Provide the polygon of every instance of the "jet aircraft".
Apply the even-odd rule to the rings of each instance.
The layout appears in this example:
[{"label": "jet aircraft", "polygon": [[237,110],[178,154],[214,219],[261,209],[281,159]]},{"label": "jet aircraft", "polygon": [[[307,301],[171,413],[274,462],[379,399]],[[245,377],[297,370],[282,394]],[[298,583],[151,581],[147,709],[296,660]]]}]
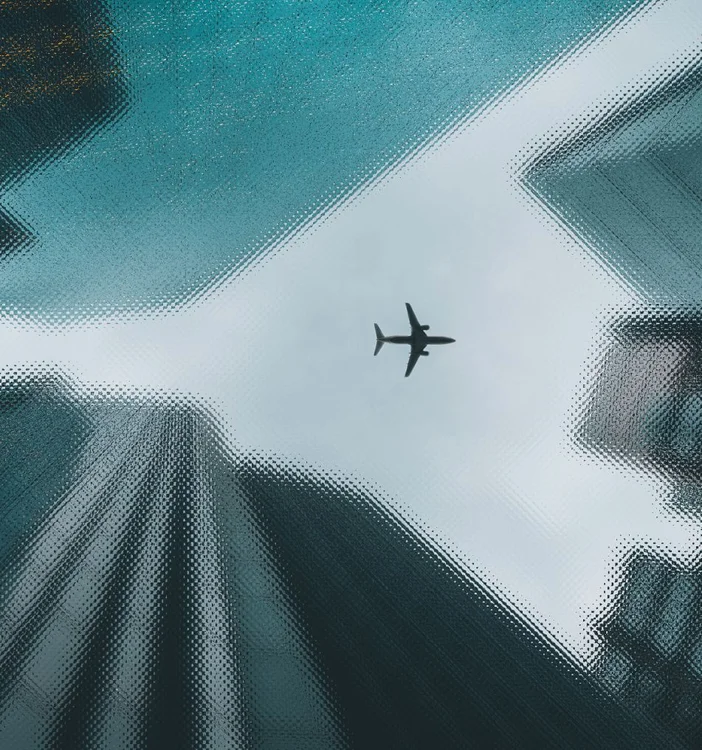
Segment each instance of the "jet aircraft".
[{"label": "jet aircraft", "polygon": [[384,336],[378,324],[374,324],[376,336],[376,343],[374,356],[378,354],[384,343],[409,344],[411,348],[408,365],[405,374],[405,378],[410,375],[420,356],[428,356],[429,352],[424,349],[429,345],[454,343],[456,339],[440,336],[427,336],[426,331],[430,329],[430,325],[421,325],[409,303],[405,303],[411,327],[411,334],[407,336]]}]

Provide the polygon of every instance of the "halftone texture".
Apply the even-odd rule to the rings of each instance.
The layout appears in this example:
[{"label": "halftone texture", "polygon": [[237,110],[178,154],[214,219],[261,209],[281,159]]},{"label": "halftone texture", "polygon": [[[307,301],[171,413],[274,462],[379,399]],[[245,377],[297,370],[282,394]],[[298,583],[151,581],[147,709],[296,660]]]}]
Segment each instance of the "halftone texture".
[{"label": "halftone texture", "polygon": [[[2,551],[0,643],[0,748],[189,748],[278,747],[332,748],[338,745],[335,720],[270,555],[259,536],[209,422],[193,407],[173,401],[105,400],[73,396],[53,378],[27,379],[23,384],[5,386],[0,432],[18,436],[11,444],[2,443]],[[50,460],[25,466],[29,440]]]},{"label": "halftone texture", "polygon": [[569,124],[534,145],[534,154],[524,157],[522,180],[528,192],[572,235],[579,239],[607,269],[646,298],[661,303],[699,303],[702,299],[702,251],[699,240],[702,229],[702,50],[696,50],[628,90],[623,90],[619,100],[603,102],[580,120]]},{"label": "halftone texture", "polygon": [[[585,371],[574,424],[574,445],[584,456],[615,463],[656,479],[666,505],[697,522],[702,506],[702,319],[697,308],[702,297],[702,257],[699,244],[702,216],[702,59],[698,53],[659,74],[659,80],[643,94],[636,91],[621,92],[626,104],[611,102],[537,146],[538,153],[527,160],[523,175],[525,187],[557,220],[561,228],[579,240],[607,270],[648,299],[662,303],[655,307],[639,305],[613,312],[598,350]],[[702,727],[702,631],[700,627],[702,593],[698,551],[686,565],[668,563],[662,551],[651,552],[638,548],[627,560],[605,616],[600,618],[601,654],[595,672],[613,696],[633,710],[675,733],[687,748],[697,748]]]},{"label": "halftone texture", "polygon": [[597,668],[598,675],[609,690],[631,709],[648,718],[653,718],[672,731],[690,748],[698,748],[702,722],[702,575],[699,563],[686,567],[672,563],[661,554],[639,551],[626,562],[624,579],[610,609],[599,625],[604,647]]},{"label": "halftone texture", "polygon": [[580,445],[606,459],[614,458],[649,472],[663,476],[683,486],[702,482],[702,317],[685,312],[651,311],[647,314],[620,316],[610,327],[611,338],[592,372],[592,384],[587,390],[576,435]]},{"label": "halftone texture", "polygon": [[[656,480],[663,502],[697,524],[702,510],[702,318],[699,314],[702,291],[702,52],[698,49],[630,90],[621,91],[621,100],[602,103],[588,115],[538,144],[523,166],[524,186],[535,199],[613,275],[657,307],[638,306],[614,312],[601,345],[583,378],[574,430],[575,444],[583,456],[612,461]],[[686,565],[669,563],[662,551],[645,551],[639,546],[626,562],[609,610],[601,620],[602,650],[596,673],[614,696],[632,709],[676,733],[686,747],[699,748],[702,725],[702,592],[698,548]]]},{"label": "halftone texture", "polygon": [[[4,381],[0,429],[16,439],[0,445],[2,463],[0,673],[0,746],[10,748],[307,748],[591,748],[678,748],[670,734],[623,711],[542,635],[510,614],[494,596],[435,546],[430,539],[387,510],[378,494],[346,479],[259,454],[226,451],[215,423],[203,408],[182,400],[151,397],[102,398],[98,393],[78,394],[56,377],[25,374]],[[27,439],[44,449],[48,465],[27,468],[16,456]]]},{"label": "halftone texture", "polygon": [[37,175],[87,140],[119,115],[126,102],[114,41],[114,33],[106,7],[98,0],[57,0],[50,2],[35,0],[10,0],[0,3],[0,261],[4,274],[8,257],[30,246],[34,238],[26,223],[4,205],[3,198],[20,181]]},{"label": "halftone texture", "polygon": [[[702,317],[693,311],[657,310],[622,313],[611,325],[608,338],[591,373],[576,431],[576,444],[588,455],[615,461],[655,478],[664,486],[661,496],[670,509],[685,515],[691,523],[698,524],[702,507]],[[673,731],[688,748],[698,748],[702,719],[702,577],[700,569],[700,546],[697,538],[688,559],[676,564],[667,560],[665,550],[637,548],[628,554],[604,615],[597,620],[602,642],[596,674],[613,695],[633,710]]]},{"label": "halftone texture", "polygon": [[616,25],[655,0],[530,0],[381,3],[370,0],[331,2],[187,3],[146,0],[112,4],[111,13],[130,94],[128,115],[81,150],[2,194],[3,203],[16,220],[31,226],[36,238],[31,253],[18,255],[0,264],[0,309],[7,315],[57,321],[130,310],[136,314],[184,303],[241,270],[348,198],[517,85]]}]

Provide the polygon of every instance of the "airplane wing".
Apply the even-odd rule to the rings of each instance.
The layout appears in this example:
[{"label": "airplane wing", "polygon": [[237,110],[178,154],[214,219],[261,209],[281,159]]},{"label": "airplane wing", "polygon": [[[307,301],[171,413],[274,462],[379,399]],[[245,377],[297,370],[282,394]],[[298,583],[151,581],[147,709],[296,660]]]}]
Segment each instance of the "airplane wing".
[{"label": "airplane wing", "polygon": [[411,373],[421,355],[421,350],[413,347],[411,350],[407,367],[405,374],[405,377],[408,377]]},{"label": "airplane wing", "polygon": [[411,327],[413,331],[417,329],[422,328],[410,304],[406,302],[406,307]]}]

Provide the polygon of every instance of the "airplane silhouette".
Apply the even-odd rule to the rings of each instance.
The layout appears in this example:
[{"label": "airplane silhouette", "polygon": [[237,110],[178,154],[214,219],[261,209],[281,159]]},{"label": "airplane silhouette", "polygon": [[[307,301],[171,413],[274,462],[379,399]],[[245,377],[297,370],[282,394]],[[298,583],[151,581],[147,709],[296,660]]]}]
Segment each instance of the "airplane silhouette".
[{"label": "airplane silhouette", "polygon": [[441,336],[429,336],[425,333],[431,326],[420,324],[410,304],[405,302],[411,327],[411,334],[407,336],[384,336],[378,324],[374,324],[376,336],[376,343],[374,356],[378,354],[384,343],[409,344],[411,348],[409,360],[405,374],[405,378],[410,375],[420,356],[428,356],[429,352],[423,350],[427,345],[455,343],[455,339]]}]

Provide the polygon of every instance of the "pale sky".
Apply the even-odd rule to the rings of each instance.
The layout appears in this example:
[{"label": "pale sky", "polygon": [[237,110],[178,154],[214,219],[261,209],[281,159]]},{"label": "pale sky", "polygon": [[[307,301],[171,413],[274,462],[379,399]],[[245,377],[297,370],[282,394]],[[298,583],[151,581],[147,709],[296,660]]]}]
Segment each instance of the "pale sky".
[{"label": "pale sky", "polygon": [[[433,536],[539,620],[582,658],[590,654],[587,618],[604,597],[618,551],[650,538],[684,556],[700,529],[665,512],[652,480],[578,455],[571,446],[571,416],[607,311],[638,301],[599,269],[585,251],[568,242],[514,184],[509,168],[519,152],[558,125],[623,92],[700,43],[702,10],[699,0],[669,0],[654,7],[615,35],[606,37],[476,119],[447,140],[195,306],[169,316],[47,331],[0,322],[0,366],[59,364],[82,384],[188,393],[209,402],[237,444],[299,458],[320,468],[337,469],[374,482],[398,508],[413,516]],[[433,349],[407,380],[403,377],[409,348],[388,345],[373,359],[374,321],[388,334],[407,333],[406,300],[433,334],[455,336],[457,344]]]}]

